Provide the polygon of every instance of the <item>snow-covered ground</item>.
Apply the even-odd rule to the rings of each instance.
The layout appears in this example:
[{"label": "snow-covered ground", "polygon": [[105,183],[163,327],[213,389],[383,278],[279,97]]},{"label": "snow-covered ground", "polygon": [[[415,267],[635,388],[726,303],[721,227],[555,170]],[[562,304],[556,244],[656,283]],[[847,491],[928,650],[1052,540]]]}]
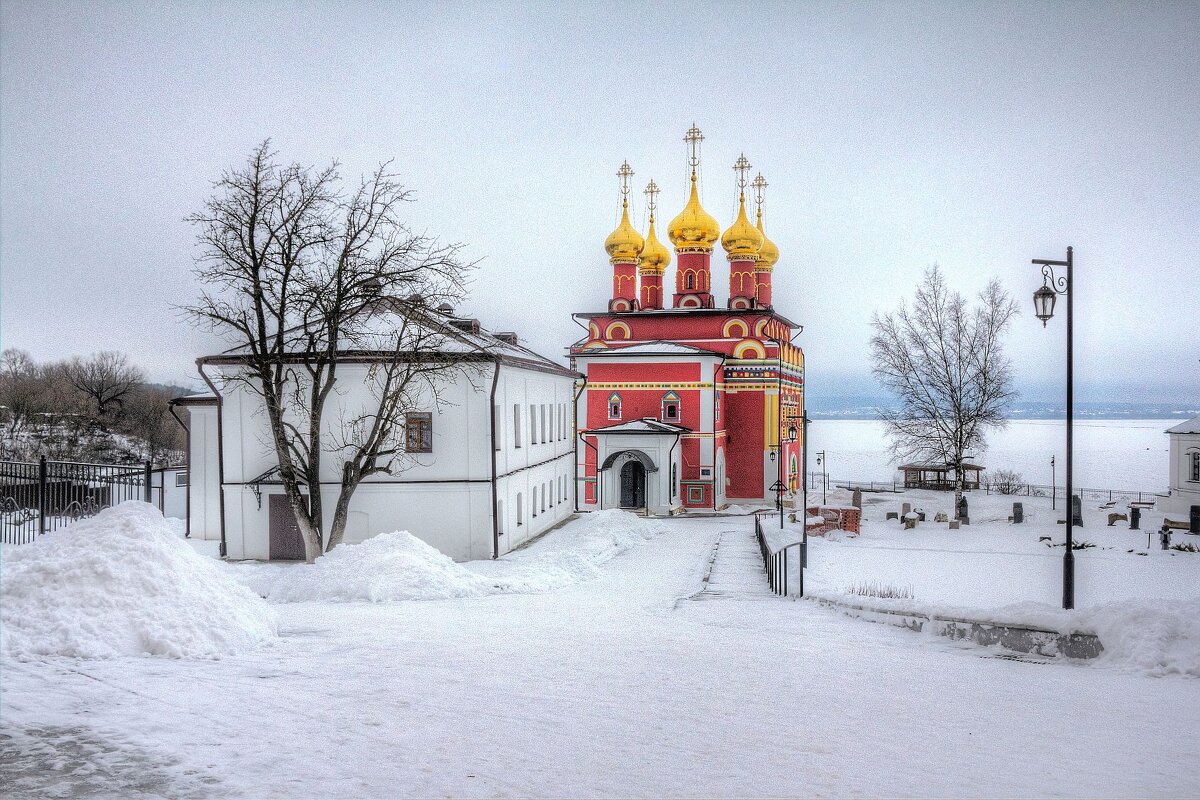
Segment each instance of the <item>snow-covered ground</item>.
[{"label": "snow-covered ground", "polygon": [[[1200,777],[1183,755],[1200,749],[1200,692],[1194,679],[1099,663],[1013,661],[993,651],[855,620],[815,604],[773,598],[752,563],[722,573],[726,586],[741,581],[744,591],[696,599],[717,542],[745,547],[752,528],[748,517],[674,518],[647,530],[610,514],[603,536],[580,519],[496,565],[464,565],[472,576],[510,589],[442,600],[274,602],[281,635],[258,649],[215,660],[117,657],[93,660],[50,658],[2,661],[0,776],[8,796],[337,797],[460,796],[1138,796],[1176,797],[1200,794]],[[836,586],[879,570],[853,568],[855,554],[869,553],[870,532],[857,542],[814,544],[812,579]],[[548,575],[563,564],[570,578],[543,585],[503,583],[504,574]],[[284,580],[252,566],[228,565],[225,572],[243,571],[247,582]],[[899,560],[921,551],[889,550]],[[1132,564],[1152,559],[1122,553]]]}]

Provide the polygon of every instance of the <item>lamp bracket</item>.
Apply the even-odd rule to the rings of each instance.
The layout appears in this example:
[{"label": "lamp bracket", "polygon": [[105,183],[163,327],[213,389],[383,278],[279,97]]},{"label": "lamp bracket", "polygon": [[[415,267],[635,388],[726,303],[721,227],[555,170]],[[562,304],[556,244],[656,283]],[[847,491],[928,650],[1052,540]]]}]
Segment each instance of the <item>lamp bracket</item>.
[{"label": "lamp bracket", "polygon": [[1044,285],[1050,288],[1058,294],[1066,294],[1069,288],[1066,276],[1055,276],[1053,265],[1066,266],[1066,262],[1056,261],[1046,261],[1034,260],[1033,263],[1042,265],[1042,272],[1044,280]]}]

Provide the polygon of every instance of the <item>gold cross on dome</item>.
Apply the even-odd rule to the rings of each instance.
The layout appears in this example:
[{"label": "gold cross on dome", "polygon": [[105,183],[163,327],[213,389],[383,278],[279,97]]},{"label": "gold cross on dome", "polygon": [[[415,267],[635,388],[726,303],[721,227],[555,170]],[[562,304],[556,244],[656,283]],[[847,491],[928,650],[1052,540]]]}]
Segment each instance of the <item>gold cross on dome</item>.
[{"label": "gold cross on dome", "polygon": [[760,211],[764,201],[765,189],[769,184],[760,172],[756,177],[751,184],[754,190],[756,203]]},{"label": "gold cross on dome", "polygon": [[630,189],[630,182],[634,172],[626,159],[616,174],[620,178],[621,186],[621,191],[623,200],[627,201],[628,196]]},{"label": "gold cross on dome", "polygon": [[744,153],[740,155],[733,168],[737,174],[737,184],[741,193],[744,197],[744,190],[747,185],[746,173],[752,168]]},{"label": "gold cross on dome", "polygon": [[694,176],[700,160],[699,147],[704,138],[702,133],[695,123],[687,132],[683,140],[688,143],[689,151],[689,157],[688,161]]},{"label": "gold cross on dome", "polygon": [[656,198],[660,192],[660,189],[652,178],[645,188],[644,193],[647,197],[647,206],[651,220],[653,220],[655,211],[657,206]]}]

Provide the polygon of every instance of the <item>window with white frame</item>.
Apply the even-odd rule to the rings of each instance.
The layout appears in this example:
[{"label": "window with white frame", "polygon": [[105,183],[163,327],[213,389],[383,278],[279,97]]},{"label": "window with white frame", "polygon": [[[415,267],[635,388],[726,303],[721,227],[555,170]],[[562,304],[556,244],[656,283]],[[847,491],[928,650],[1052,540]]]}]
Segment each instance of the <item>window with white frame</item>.
[{"label": "window with white frame", "polygon": [[502,420],[501,413],[501,407],[498,403],[493,406],[492,420],[493,428],[493,439],[495,444],[494,449],[498,451],[501,449],[502,441],[502,437],[501,424]]},{"label": "window with white frame", "polygon": [[516,522],[517,526],[521,526],[524,522],[523,517],[523,495],[519,491],[516,496]]},{"label": "window with white frame", "polygon": [[663,396],[662,403],[662,415],[661,419],[666,422],[674,423],[678,423],[680,416],[680,400],[678,395],[674,391],[670,391]]},{"label": "window with white frame", "polygon": [[618,420],[621,418],[622,404],[620,394],[614,393],[608,398],[608,416],[610,420]]},{"label": "window with white frame", "polygon": [[537,444],[537,406],[532,404],[529,407],[529,412],[530,444],[532,445]]},{"label": "window with white frame", "polygon": [[521,434],[521,412],[519,404],[513,404],[513,412],[514,448],[520,448],[522,443]]},{"label": "window with white frame", "polygon": [[533,486],[530,505],[531,513],[531,517],[536,518],[538,515],[538,486]]},{"label": "window with white frame", "polygon": [[541,443],[547,443],[547,434],[548,420],[547,405],[543,404],[540,407],[541,426],[540,424]]},{"label": "window with white frame", "polygon": [[1200,482],[1200,452],[1192,452],[1190,455],[1190,481],[1195,482]]}]

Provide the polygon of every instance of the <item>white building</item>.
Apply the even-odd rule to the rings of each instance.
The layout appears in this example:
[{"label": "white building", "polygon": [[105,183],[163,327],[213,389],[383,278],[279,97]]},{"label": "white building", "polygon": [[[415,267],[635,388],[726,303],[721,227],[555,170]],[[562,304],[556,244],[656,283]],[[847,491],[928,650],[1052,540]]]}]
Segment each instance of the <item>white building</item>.
[{"label": "white building", "polygon": [[[471,371],[445,381],[437,404],[430,393],[420,410],[409,415],[408,455],[412,464],[397,475],[371,475],[358,486],[351,503],[344,541],[355,543],[382,532],[406,530],[457,560],[495,558],[559,523],[575,511],[573,402],[576,373],[519,345],[515,334],[484,332],[476,320],[455,318],[445,308],[433,318],[447,329],[447,348],[472,362]],[[233,559],[303,559],[303,544],[277,474],[278,465],[260,397],[227,378],[245,367],[236,352],[198,359],[199,370],[214,392],[175,400],[190,410],[189,445],[188,527],[191,538],[220,541],[223,553]],[[327,427],[370,400],[367,372],[373,362],[368,354],[346,350],[339,359],[336,407],[325,409]],[[322,488],[326,532],[340,488],[340,459],[325,457]]]},{"label": "white building", "polygon": [[1200,505],[1200,415],[1170,428],[1165,432],[1170,436],[1169,498],[1159,504],[1161,509],[1167,513],[1187,515],[1192,505]]}]

